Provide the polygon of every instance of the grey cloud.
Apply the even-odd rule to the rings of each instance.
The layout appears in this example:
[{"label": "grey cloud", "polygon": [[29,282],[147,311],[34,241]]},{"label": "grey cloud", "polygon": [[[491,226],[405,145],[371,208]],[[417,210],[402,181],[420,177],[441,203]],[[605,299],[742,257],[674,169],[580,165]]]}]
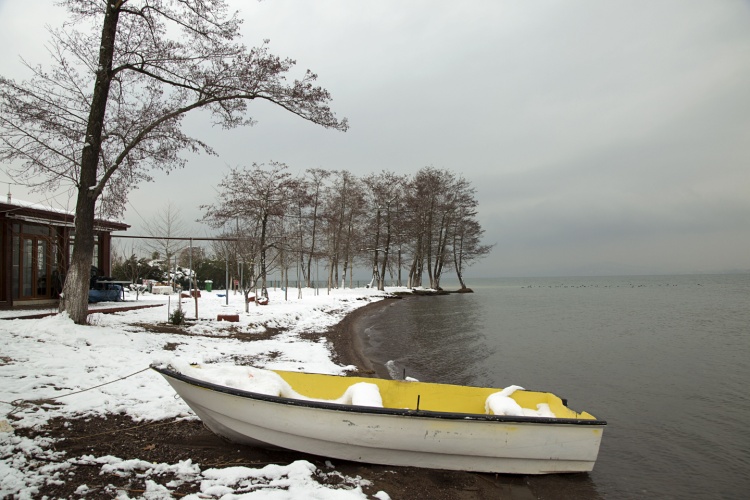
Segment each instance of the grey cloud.
[{"label": "grey cloud", "polygon": [[[221,195],[213,190],[228,166],[275,160],[286,162],[295,172],[310,167],[350,170],[358,175],[388,169],[407,174],[429,164],[461,173],[478,188],[480,216],[489,242],[498,244],[492,254],[469,271],[472,276],[592,272],[682,272],[750,269],[750,153],[746,145],[750,132],[750,39],[748,2],[641,0],[626,2],[409,1],[350,2],[338,0],[251,2],[235,0],[231,3],[243,13],[248,46],[271,38],[271,51],[297,60],[300,72],[310,67],[333,96],[333,108],[352,122],[349,133],[324,130],[265,104],[251,106],[257,126],[228,132],[210,128],[206,118],[198,114],[185,121],[190,132],[206,139],[221,157],[192,157],[185,175],[156,175],[157,183],[142,186],[130,199],[140,211],[166,197],[183,204],[188,221],[200,214],[194,207]],[[24,30],[0,15],[0,34],[13,25],[13,49],[32,59],[40,54],[38,42],[22,38]],[[35,23],[28,9],[39,8],[39,1],[29,0],[27,8],[23,23]],[[139,217],[130,209],[126,219],[137,226]],[[0,60],[1,74],[16,66]],[[10,4],[0,3],[3,13]]]}]

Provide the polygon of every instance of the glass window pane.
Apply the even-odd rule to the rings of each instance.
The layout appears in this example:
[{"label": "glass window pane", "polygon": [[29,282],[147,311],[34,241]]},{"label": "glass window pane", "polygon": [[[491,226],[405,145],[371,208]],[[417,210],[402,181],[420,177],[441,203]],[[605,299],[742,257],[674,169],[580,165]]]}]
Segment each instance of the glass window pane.
[{"label": "glass window pane", "polygon": [[[20,241],[18,236],[13,236],[12,241],[12,296],[15,300],[19,297],[20,269]],[[17,231],[17,224],[14,224],[14,231]]]},{"label": "glass window pane", "polygon": [[28,239],[23,239],[23,273],[22,296],[30,296],[32,293],[33,255],[33,241]]},{"label": "glass window pane", "polygon": [[47,294],[48,283],[47,278],[47,242],[43,240],[37,240],[36,272],[37,290],[37,296],[46,296]]},{"label": "glass window pane", "polygon": [[48,236],[50,233],[50,227],[45,225],[45,226],[29,224],[23,224],[22,231],[25,234],[37,235],[41,235]]}]

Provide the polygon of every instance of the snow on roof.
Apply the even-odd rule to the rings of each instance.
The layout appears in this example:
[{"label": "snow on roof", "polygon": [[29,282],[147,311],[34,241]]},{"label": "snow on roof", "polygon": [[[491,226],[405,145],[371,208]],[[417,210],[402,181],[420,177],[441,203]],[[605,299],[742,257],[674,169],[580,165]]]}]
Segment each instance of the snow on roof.
[{"label": "snow on roof", "polygon": [[[75,216],[75,212],[70,210],[48,206],[40,203],[26,201],[18,199],[11,198],[1,202],[2,204],[16,206],[20,208],[35,210],[50,213],[59,214],[64,216],[68,216],[72,218]],[[108,223],[123,225],[127,225],[125,223],[115,219],[103,218],[97,217],[97,221]]]},{"label": "snow on roof", "polygon": [[73,216],[75,212],[67,210],[53,207],[34,202],[33,202],[12,198],[4,202],[4,203],[21,207],[50,212],[58,213]]}]

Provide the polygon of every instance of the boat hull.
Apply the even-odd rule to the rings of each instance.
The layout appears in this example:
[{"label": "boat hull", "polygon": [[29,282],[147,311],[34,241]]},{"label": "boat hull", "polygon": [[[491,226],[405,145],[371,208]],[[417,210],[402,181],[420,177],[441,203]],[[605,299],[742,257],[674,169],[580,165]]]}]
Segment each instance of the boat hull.
[{"label": "boat hull", "polygon": [[278,447],[321,456],[366,463],[494,473],[541,474],[591,471],[596,461],[605,421],[584,422],[561,419],[509,418],[481,415],[461,415],[413,410],[400,410],[305,402],[229,389],[156,368],[211,431],[232,441],[248,445]]}]

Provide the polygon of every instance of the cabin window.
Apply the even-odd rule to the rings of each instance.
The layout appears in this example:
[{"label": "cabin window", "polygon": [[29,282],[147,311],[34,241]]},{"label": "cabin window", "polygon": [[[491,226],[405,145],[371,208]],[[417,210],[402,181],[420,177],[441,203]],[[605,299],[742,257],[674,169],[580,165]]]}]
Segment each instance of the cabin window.
[{"label": "cabin window", "polygon": [[[100,239],[98,234],[94,234],[94,245],[93,254],[92,258],[91,265],[101,269],[99,258],[100,252]],[[74,235],[71,230],[71,235],[69,239],[69,256],[72,257],[74,245]]]},{"label": "cabin window", "polygon": [[39,299],[50,298],[51,280],[51,274],[52,268],[50,264],[54,259],[53,254],[56,250],[51,237],[51,228],[47,226],[24,224],[13,224],[14,231],[12,247],[12,295],[14,299]]}]

